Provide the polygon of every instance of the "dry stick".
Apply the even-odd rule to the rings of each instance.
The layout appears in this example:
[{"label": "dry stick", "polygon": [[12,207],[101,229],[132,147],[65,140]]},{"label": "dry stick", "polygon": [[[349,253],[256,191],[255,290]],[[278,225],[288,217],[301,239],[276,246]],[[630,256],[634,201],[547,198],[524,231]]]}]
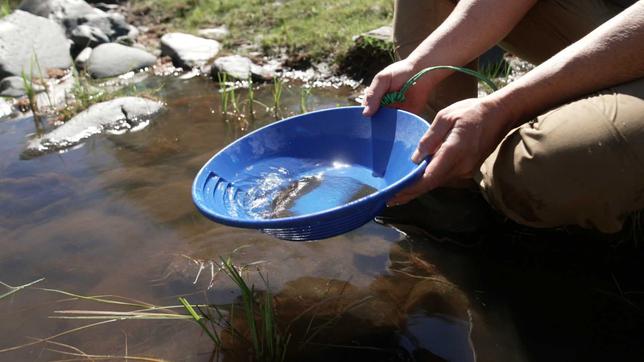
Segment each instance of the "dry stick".
[{"label": "dry stick", "polygon": [[110,320],[106,320],[82,326],[65,331],[51,336],[43,339],[39,339],[33,342],[31,342],[21,345],[7,348],[3,349],[0,349],[0,353],[12,351],[35,345],[42,342],[46,342],[52,340],[61,336],[73,333],[78,331],[97,326],[117,321],[119,319],[114,319]]},{"label": "dry stick", "polygon": [[14,287],[2,282],[0,282],[0,284],[10,289],[10,291],[0,295],[0,300],[13,294],[19,291],[37,283],[45,279],[46,278],[41,278],[39,279],[26,284],[15,287]]}]

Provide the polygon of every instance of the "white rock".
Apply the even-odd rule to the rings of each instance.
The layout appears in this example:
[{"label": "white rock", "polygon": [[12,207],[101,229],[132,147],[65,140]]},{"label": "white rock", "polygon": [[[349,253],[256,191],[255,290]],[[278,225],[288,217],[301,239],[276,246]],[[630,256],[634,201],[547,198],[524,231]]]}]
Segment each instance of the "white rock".
[{"label": "white rock", "polygon": [[184,33],[168,33],[161,37],[161,47],[162,55],[167,55],[171,57],[175,65],[186,68],[190,68],[200,66],[216,56],[220,49],[220,43],[215,40],[207,39]]},{"label": "white rock", "polygon": [[198,35],[199,35],[206,38],[217,40],[222,40],[228,36],[229,35],[229,31],[227,27],[225,26],[220,26],[222,27],[209,28],[205,29],[201,29],[198,31]]}]

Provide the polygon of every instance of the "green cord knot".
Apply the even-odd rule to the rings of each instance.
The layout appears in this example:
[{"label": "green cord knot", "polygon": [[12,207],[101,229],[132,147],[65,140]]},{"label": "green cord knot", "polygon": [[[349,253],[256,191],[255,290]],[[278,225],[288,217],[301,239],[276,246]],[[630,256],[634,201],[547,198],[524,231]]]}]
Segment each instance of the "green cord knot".
[{"label": "green cord knot", "polygon": [[430,71],[441,69],[447,69],[464,73],[474,77],[481,81],[482,81],[494,91],[498,90],[497,89],[496,85],[488,78],[479,72],[466,68],[454,66],[446,66],[443,65],[439,66],[434,66],[423,69],[406,81],[400,90],[388,93],[383,96],[381,100],[381,105],[389,105],[393,103],[402,103],[406,99],[404,95],[412,85],[413,87],[417,80]]}]

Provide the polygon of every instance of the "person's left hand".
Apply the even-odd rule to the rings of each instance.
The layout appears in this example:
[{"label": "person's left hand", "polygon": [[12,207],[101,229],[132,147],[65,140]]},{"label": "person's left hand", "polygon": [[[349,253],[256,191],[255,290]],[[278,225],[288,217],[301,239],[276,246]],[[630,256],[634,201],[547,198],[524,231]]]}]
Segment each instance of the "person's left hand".
[{"label": "person's left hand", "polygon": [[482,162],[493,150],[500,141],[508,127],[511,118],[499,103],[490,96],[482,98],[466,99],[455,103],[438,112],[430,128],[422,137],[417,148],[412,157],[412,162],[419,163],[429,155],[433,156],[420,180],[396,195],[387,203],[392,206],[403,204],[435,188],[442,186],[451,181],[466,178],[471,178]]}]

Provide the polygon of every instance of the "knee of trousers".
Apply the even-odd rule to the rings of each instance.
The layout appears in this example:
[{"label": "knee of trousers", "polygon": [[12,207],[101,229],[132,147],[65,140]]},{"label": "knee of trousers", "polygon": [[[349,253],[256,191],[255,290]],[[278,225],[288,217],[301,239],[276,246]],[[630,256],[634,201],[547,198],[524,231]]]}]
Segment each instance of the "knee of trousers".
[{"label": "knee of trousers", "polygon": [[[609,233],[619,231],[629,213],[644,208],[644,168],[641,155],[644,150],[644,132],[639,131],[627,133],[619,125],[630,123],[629,129],[638,129],[631,124],[637,121],[644,128],[643,113],[620,111],[618,94],[599,94],[595,96],[565,105],[511,131],[482,165],[477,180],[487,200],[497,209],[516,222],[535,227],[555,227],[567,225],[576,225]],[[629,115],[635,115],[635,119],[622,119]],[[642,100],[636,107],[644,107]]]}]

